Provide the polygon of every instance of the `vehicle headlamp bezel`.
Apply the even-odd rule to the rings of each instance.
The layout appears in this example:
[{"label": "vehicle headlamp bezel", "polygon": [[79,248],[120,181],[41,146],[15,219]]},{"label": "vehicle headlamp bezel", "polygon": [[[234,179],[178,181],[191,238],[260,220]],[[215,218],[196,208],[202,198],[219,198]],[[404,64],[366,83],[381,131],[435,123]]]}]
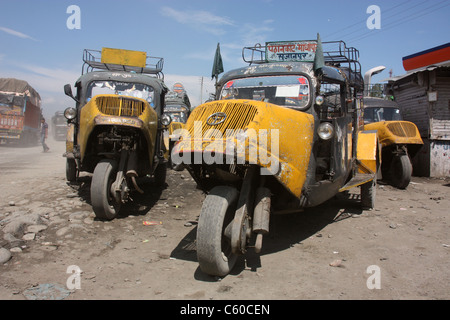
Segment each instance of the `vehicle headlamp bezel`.
[{"label": "vehicle headlamp bezel", "polygon": [[163,114],[161,117],[161,124],[164,126],[169,126],[172,121],[171,117],[168,115],[167,114]]},{"label": "vehicle headlamp bezel", "polygon": [[319,96],[316,96],[315,100],[315,104],[321,106],[324,102],[324,97],[321,95],[317,95]]},{"label": "vehicle headlamp bezel", "polygon": [[323,140],[327,140],[331,139],[334,135],[334,128],[332,124],[328,122],[324,122],[320,124],[317,131],[319,137]]},{"label": "vehicle headlamp bezel", "polygon": [[64,110],[64,117],[69,120],[72,120],[76,118],[77,116],[77,111],[76,109],[72,107],[69,107]]}]

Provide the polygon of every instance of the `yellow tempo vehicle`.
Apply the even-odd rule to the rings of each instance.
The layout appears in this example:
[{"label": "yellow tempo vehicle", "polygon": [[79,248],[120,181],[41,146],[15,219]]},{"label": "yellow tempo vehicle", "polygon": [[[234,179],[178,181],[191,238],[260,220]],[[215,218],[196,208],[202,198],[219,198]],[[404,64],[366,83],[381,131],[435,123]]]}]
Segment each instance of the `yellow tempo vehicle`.
[{"label": "yellow tempo vehicle", "polygon": [[157,186],[165,183],[167,162],[164,157],[163,129],[162,116],[165,95],[168,89],[164,84],[162,70],[163,58],[147,57],[145,52],[106,48],[101,51],[84,49],[82,75],[75,83],[77,90],[74,97],[70,84],[64,86],[64,93],[76,101],[76,108],[67,108],[64,113],[69,125],[66,146],[66,176],[68,181],[75,181],[81,171],[93,173],[90,192],[92,206],[96,216],[102,219],[113,219],[118,215],[122,203],[127,201],[132,191],[144,192],[136,183],[138,177],[153,176]]},{"label": "yellow tempo vehicle", "polygon": [[190,114],[191,106],[190,101],[186,92],[177,90],[168,93],[165,98],[164,115],[170,117],[170,124],[165,127],[164,136],[164,141],[166,149],[165,155],[169,162],[170,167],[176,170],[182,170],[182,165],[174,165],[171,161],[170,155],[172,150],[175,143],[178,139],[178,135],[174,134],[178,130],[183,129],[188,118]]},{"label": "yellow tempo vehicle", "polygon": [[409,184],[412,174],[412,168],[411,159],[419,150],[423,144],[420,134],[417,127],[414,123],[406,121],[402,121],[400,111],[396,103],[392,101],[374,97],[364,97],[364,130],[373,130],[377,131],[379,141],[382,147],[382,161],[381,170],[382,178],[387,180],[394,186],[401,189],[406,188]]},{"label": "yellow tempo vehicle", "polygon": [[197,231],[197,257],[201,270],[207,274],[221,276],[228,274],[235,263],[238,255],[244,254],[249,246],[254,247],[256,252],[261,252],[263,235],[269,232],[270,214],[294,212],[323,203],[338,193],[357,186],[361,186],[361,202],[364,207],[373,208],[375,200],[375,178],[380,161],[376,132],[363,132],[362,107],[362,94],[364,86],[356,49],[347,47],[343,41],[321,43],[319,36],[317,40],[268,42],[264,45],[243,48],[243,59],[249,66],[226,72],[217,83],[216,100],[197,106],[192,112],[182,133],[181,139],[175,146],[172,153],[173,162],[183,164],[197,183],[207,194],[200,213]]}]

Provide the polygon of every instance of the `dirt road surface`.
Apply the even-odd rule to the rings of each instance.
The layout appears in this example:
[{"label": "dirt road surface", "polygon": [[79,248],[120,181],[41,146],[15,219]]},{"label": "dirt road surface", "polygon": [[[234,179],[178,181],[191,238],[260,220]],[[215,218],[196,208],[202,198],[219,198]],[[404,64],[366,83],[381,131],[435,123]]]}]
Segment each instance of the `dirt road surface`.
[{"label": "dirt road surface", "polygon": [[[316,208],[298,214],[272,216],[269,235],[264,238],[262,253],[256,256],[251,248],[227,277],[217,278],[203,274],[198,267],[195,248],[196,224],[205,195],[199,190],[187,172],[169,171],[165,190],[155,190],[148,180],[143,186],[147,196],[135,195],[133,203],[126,206],[125,214],[112,221],[101,221],[94,218],[89,199],[90,175],[81,175],[79,182],[70,185],[65,180],[64,142],[49,140],[50,153],[42,153],[40,146],[25,148],[0,147],[0,249],[6,261],[0,264],[0,299],[14,300],[31,299],[63,299],[68,300],[91,299],[206,300],[250,299],[254,300],[355,299],[394,299],[445,300],[450,298],[449,180],[414,177],[407,190],[398,190],[382,183],[378,184],[376,210],[361,212],[358,200],[359,190],[338,197]],[[158,225],[145,225],[144,221],[157,221]]]}]

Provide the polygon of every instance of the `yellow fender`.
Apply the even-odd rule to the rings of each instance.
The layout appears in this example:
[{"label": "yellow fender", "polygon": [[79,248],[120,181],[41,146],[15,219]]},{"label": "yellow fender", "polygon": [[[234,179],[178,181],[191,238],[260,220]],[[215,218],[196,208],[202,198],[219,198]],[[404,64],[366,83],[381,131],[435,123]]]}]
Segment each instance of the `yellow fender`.
[{"label": "yellow fender", "polygon": [[358,133],[357,142],[357,155],[356,155],[358,166],[358,173],[369,174],[376,174],[379,167],[381,163],[381,149],[379,145],[378,135],[376,131],[362,131]]}]

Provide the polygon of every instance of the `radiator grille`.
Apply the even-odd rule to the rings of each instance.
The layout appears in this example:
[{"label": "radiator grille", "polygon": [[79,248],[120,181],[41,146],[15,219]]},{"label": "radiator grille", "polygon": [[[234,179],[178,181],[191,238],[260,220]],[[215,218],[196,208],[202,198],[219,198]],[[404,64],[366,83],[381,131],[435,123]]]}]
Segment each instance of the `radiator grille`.
[{"label": "radiator grille", "polygon": [[[188,126],[191,136],[194,136],[194,125],[193,121],[201,121],[202,138],[210,138],[217,135],[220,131],[221,136],[225,138],[227,137],[227,130],[233,130],[228,132],[232,136],[236,135],[240,129],[245,129],[254,118],[257,112],[257,107],[247,103],[218,101],[209,103],[201,107],[193,117]],[[208,118],[213,115],[218,113],[222,113],[226,115],[225,119],[222,123],[215,125],[208,124]]]},{"label": "radiator grille", "polygon": [[138,117],[144,112],[146,104],[142,101],[130,98],[125,97],[111,96],[97,96],[95,100],[98,110],[102,113],[106,115],[119,116]]},{"label": "radiator grille", "polygon": [[406,122],[396,122],[392,123],[389,123],[387,126],[390,131],[395,135],[401,137],[416,137],[416,127],[414,124]]}]

